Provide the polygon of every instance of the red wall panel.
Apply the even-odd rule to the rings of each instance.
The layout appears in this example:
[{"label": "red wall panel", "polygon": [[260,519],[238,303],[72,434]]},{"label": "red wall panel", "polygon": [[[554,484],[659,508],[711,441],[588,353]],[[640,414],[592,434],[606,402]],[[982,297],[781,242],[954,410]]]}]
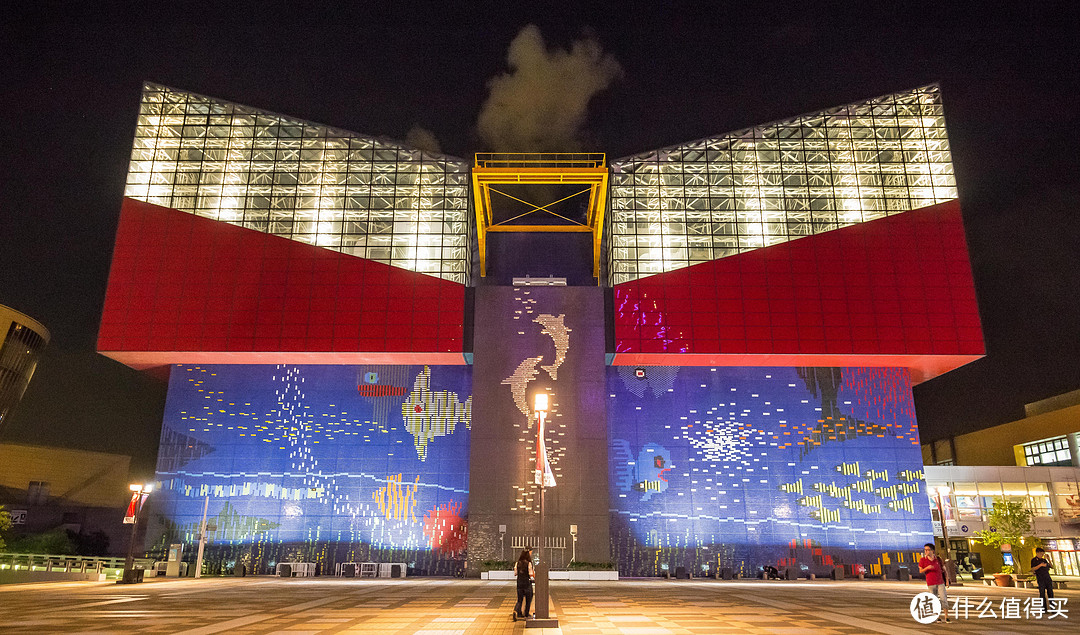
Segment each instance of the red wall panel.
[{"label": "red wall panel", "polygon": [[912,369],[915,381],[925,380],[983,356],[985,352],[959,204],[956,200],[617,285],[614,289],[616,364],[653,364],[905,366]]},{"label": "red wall panel", "polygon": [[463,363],[464,285],[131,199],[124,199],[98,341],[100,352],[138,369],[172,363]]}]

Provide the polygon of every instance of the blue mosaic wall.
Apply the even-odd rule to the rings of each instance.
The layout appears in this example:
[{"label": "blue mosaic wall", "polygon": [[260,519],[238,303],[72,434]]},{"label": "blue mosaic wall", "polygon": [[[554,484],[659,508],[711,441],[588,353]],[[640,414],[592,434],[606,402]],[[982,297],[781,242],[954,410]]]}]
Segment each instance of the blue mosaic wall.
[{"label": "blue mosaic wall", "polygon": [[729,568],[750,576],[765,565],[826,574],[835,566],[847,565],[849,575],[864,566],[873,574],[929,541],[932,533],[909,376],[903,368],[783,368],[625,367],[607,369],[612,549],[622,575],[655,575],[681,567],[696,572]]},{"label": "blue mosaic wall", "polygon": [[408,562],[416,573],[449,574],[459,569],[465,555],[468,490],[469,433],[472,409],[471,368],[463,366],[407,366],[183,365],[172,368],[157,469],[158,490],[152,495],[148,544],[162,546],[175,541],[194,542],[205,499],[209,495],[211,561],[243,560],[252,571],[264,572],[277,561],[318,561],[326,572],[335,562],[358,561]]}]

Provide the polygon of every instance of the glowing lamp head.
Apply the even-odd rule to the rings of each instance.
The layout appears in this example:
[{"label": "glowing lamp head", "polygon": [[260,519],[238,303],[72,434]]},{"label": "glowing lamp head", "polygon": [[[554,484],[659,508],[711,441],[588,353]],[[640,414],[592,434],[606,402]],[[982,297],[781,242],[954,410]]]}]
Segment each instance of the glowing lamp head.
[{"label": "glowing lamp head", "polygon": [[543,392],[538,392],[534,397],[534,410],[538,412],[548,412],[548,394]]},{"label": "glowing lamp head", "polygon": [[138,492],[147,494],[151,492],[153,488],[153,484],[130,484],[129,489],[133,492]]},{"label": "glowing lamp head", "polygon": [[129,489],[134,492],[138,492],[142,491],[144,485],[140,484],[131,484],[130,486],[129,484]]}]

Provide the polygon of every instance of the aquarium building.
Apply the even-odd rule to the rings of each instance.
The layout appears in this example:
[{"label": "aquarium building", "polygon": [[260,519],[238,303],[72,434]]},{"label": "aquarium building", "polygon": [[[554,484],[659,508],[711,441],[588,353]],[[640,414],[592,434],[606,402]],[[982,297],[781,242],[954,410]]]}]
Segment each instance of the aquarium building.
[{"label": "aquarium building", "polygon": [[[614,562],[624,576],[679,570],[751,572],[764,565],[821,571],[881,571],[906,560],[933,536],[911,387],[983,356],[984,346],[939,89],[932,85],[613,160],[602,154],[483,154],[464,160],[154,84],[144,86],[98,342],[99,352],[134,368],[168,375],[168,386],[147,548],[194,541],[205,504],[210,515],[210,559],[264,571],[281,561],[317,561],[327,572],[340,562],[406,562],[413,574],[475,573],[485,561],[513,559],[517,547],[544,539],[554,564]],[[554,486],[547,490],[546,529],[538,528],[536,394],[548,394],[544,444]]]}]

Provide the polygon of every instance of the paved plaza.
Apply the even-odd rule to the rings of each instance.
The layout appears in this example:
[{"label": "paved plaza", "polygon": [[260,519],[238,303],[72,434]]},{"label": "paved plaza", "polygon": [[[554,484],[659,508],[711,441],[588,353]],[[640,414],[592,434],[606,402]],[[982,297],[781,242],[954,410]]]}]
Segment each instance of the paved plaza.
[{"label": "paved plaza", "polygon": [[[401,633],[444,634],[525,632],[524,624],[510,619],[516,594],[512,582],[423,578],[402,580],[283,579],[265,578],[159,579],[130,587],[108,583],[46,583],[0,586],[0,631],[7,633],[180,633],[204,635],[215,633]],[[910,600],[926,587],[920,583],[868,581],[799,581],[795,582],[622,580],[617,582],[557,582],[552,585],[553,604],[563,633],[628,635],[704,633],[759,633],[786,634],[963,632],[968,633],[1027,633],[1078,632],[1080,591],[1062,591],[1069,617],[1037,620],[1023,617],[1024,599],[1037,596],[1033,590],[988,588],[981,585],[951,589],[954,594],[966,596],[973,607],[986,600],[998,617],[980,617],[972,607],[969,618],[946,625],[919,626],[909,614]],[[1019,599],[1020,619],[1002,619],[1001,602],[1010,598]],[[554,629],[528,629],[530,634],[561,632]]]}]

